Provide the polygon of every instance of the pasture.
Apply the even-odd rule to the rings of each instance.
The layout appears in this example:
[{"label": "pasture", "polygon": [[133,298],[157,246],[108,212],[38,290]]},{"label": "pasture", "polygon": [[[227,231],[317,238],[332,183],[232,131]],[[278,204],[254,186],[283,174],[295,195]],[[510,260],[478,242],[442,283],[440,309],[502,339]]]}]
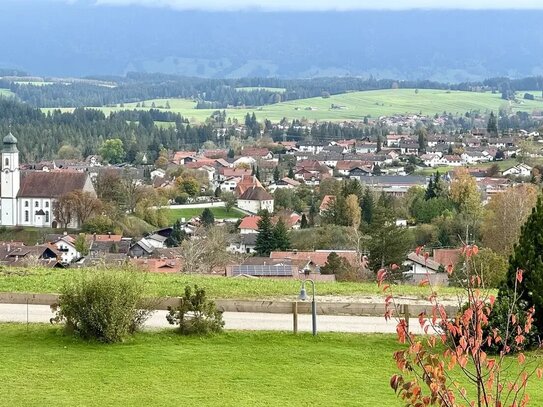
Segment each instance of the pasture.
[{"label": "pasture", "polygon": [[[197,285],[206,289],[209,296],[214,299],[282,299],[290,301],[296,300],[301,284],[298,280],[226,278],[227,277],[177,273],[145,273],[143,277],[146,295],[154,297],[177,296],[181,295],[186,285]],[[20,268],[7,268],[0,269],[0,292],[45,293],[59,293],[64,285],[84,273],[91,272],[96,269],[55,269],[38,267]],[[318,282],[316,288],[318,297],[339,296],[353,298],[376,296],[384,299],[382,291],[375,282]],[[393,287],[395,294],[421,299],[428,298],[429,288],[410,285],[398,285]],[[442,298],[455,299],[462,292],[457,287],[432,287]]]},{"label": "pasture", "polygon": [[[276,122],[285,117],[289,119],[300,119],[305,118],[312,121],[328,121],[361,120],[367,115],[374,118],[385,115],[406,114],[416,114],[433,115],[445,112],[460,115],[468,111],[497,112],[500,107],[508,106],[514,111],[526,111],[543,110],[543,101],[540,91],[534,92],[535,100],[522,100],[523,91],[518,93],[518,102],[501,100],[500,94],[488,92],[471,92],[421,89],[417,92],[413,89],[382,90],[344,93],[327,98],[317,97],[290,101],[257,107],[221,109],[226,111],[227,117],[234,119],[243,120],[247,113],[254,113],[259,120],[267,119]],[[196,101],[187,99],[154,99],[145,101],[145,106],[136,107],[138,103],[128,103],[121,107],[105,107],[99,108],[105,113],[125,109],[150,109],[154,103],[157,109],[181,114],[192,122],[203,122],[217,109],[195,109]],[[164,109],[167,101],[171,109]],[[61,109],[68,112],[74,109]]]}]

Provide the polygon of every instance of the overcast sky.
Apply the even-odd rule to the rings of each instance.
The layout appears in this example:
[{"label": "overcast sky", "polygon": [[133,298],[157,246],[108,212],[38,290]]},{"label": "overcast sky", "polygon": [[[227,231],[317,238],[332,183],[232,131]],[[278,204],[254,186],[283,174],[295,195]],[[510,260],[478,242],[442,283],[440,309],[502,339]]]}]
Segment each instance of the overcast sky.
[{"label": "overcast sky", "polygon": [[[543,0],[82,0],[93,3],[107,5],[142,5],[154,7],[169,7],[182,10],[188,9],[209,10],[227,10],[260,9],[274,11],[291,11],[348,10],[379,9],[410,9],[414,8],[437,9],[445,8],[452,9],[543,9]],[[74,3],[81,0],[63,0]]]}]

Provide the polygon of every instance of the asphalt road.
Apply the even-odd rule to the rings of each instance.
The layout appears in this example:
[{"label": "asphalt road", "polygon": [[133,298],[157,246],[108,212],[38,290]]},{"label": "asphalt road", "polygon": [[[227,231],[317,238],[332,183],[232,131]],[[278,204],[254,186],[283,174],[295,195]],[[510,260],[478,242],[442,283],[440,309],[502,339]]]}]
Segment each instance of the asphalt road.
[{"label": "asphalt road", "polygon": [[[321,332],[381,333],[396,333],[396,324],[394,320],[388,322],[382,317],[341,316],[317,315],[317,329]],[[293,330],[293,318],[291,314],[242,313],[236,312],[224,312],[225,328],[231,330],[249,330],[288,331]],[[39,323],[48,323],[53,314],[48,306],[42,305],[6,304],[0,304],[0,322]],[[166,311],[156,311],[144,326],[148,329],[158,329],[171,327],[165,319]],[[311,315],[299,315],[298,326],[299,331],[311,332]],[[410,319],[410,325],[414,333],[421,333],[417,318]]]}]

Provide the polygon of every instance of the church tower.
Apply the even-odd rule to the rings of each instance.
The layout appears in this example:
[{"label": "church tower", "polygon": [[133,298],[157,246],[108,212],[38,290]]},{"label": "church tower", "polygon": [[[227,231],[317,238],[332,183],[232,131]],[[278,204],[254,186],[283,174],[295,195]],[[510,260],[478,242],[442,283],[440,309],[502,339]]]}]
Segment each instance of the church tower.
[{"label": "church tower", "polygon": [[3,140],[3,146],[1,154],[0,192],[1,202],[1,224],[5,226],[13,226],[17,225],[17,195],[19,191],[20,185],[19,154],[17,146],[17,140],[10,132]]}]

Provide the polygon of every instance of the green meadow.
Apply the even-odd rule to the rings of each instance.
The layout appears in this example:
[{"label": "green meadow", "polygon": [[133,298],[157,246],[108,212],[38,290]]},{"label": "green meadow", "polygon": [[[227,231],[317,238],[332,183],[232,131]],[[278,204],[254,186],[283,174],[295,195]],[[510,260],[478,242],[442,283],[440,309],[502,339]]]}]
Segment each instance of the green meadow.
[{"label": "green meadow", "polygon": [[[187,220],[201,215],[204,209],[202,208],[183,208],[181,209],[165,209],[166,215],[170,224],[172,224],[179,219],[184,218]],[[229,212],[223,207],[209,207],[216,219],[238,219],[246,215],[233,207]]]},{"label": "green meadow", "polygon": [[[325,98],[319,97],[289,101],[276,104],[257,107],[224,109],[228,117],[243,120],[246,114],[254,112],[259,120],[267,119],[278,122],[282,117],[324,121],[361,120],[366,116],[377,117],[385,115],[406,114],[417,114],[432,115],[445,112],[455,114],[463,114],[468,111],[478,111],[483,112],[498,111],[500,107],[507,106],[514,111],[522,111],[531,112],[535,110],[543,110],[543,101],[540,91],[531,92],[535,97],[534,101],[521,99],[524,92],[518,92],[518,102],[506,101],[502,100],[499,93],[454,91],[421,89],[417,92],[413,89],[391,89],[374,91],[350,92]],[[195,109],[196,101],[185,99],[154,99],[145,101],[145,106],[137,109],[150,109],[154,102],[157,109],[179,113],[192,122],[203,122],[212,114],[215,109]],[[136,103],[128,103],[123,106],[99,108],[107,114],[113,111],[125,109],[136,109]],[[171,109],[164,109],[167,101]],[[67,108],[62,110],[71,111]]]}]

